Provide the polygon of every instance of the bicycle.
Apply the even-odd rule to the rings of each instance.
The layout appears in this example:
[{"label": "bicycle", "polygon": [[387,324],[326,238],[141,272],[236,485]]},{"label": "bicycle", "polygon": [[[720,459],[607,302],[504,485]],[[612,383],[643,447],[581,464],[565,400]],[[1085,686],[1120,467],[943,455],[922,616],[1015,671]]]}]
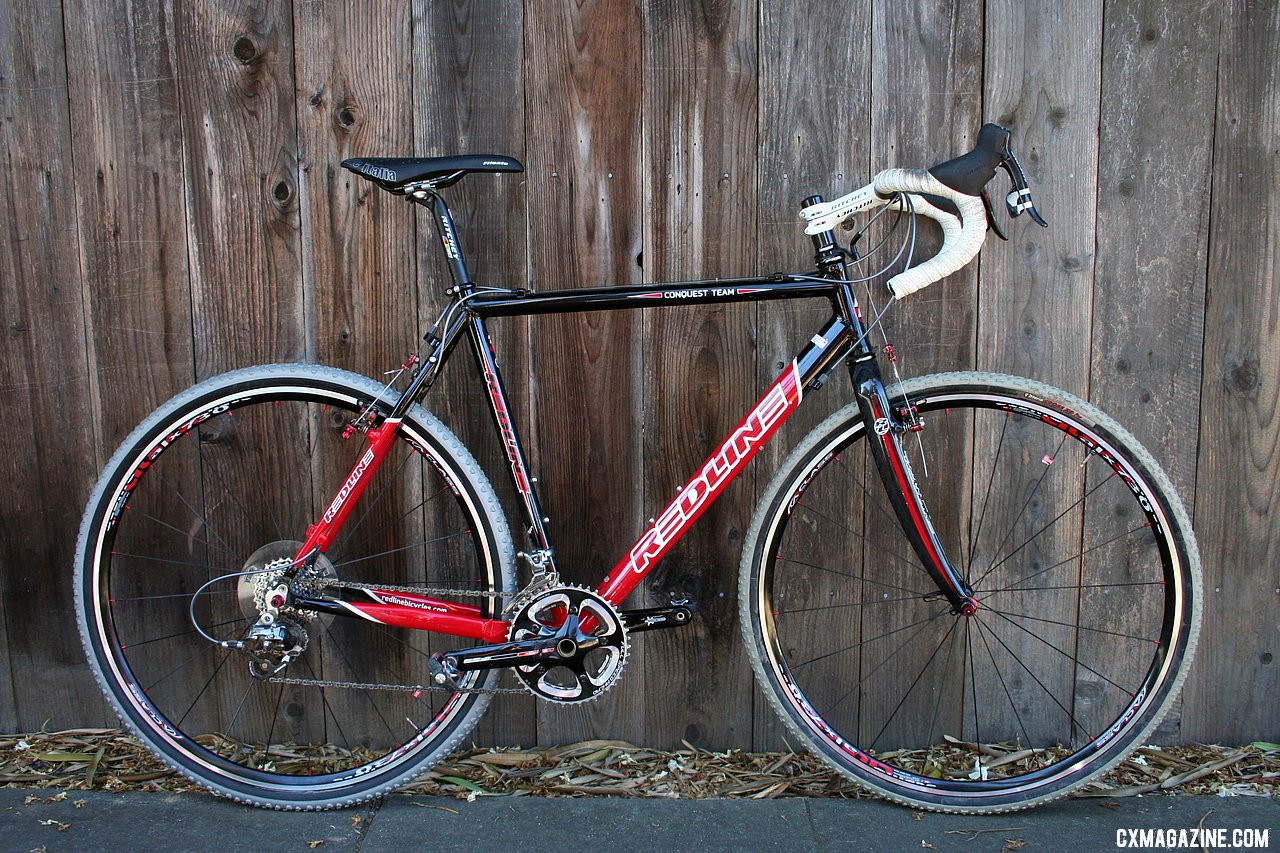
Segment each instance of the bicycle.
[{"label": "bicycle", "polygon": [[[121,719],[166,763],[216,793],[259,806],[296,809],[336,807],[372,798],[415,778],[461,743],[495,694],[517,691],[562,704],[590,701],[614,684],[625,666],[630,634],[689,624],[695,603],[627,611],[621,604],[811,391],[839,368],[847,368],[854,398],[797,444],[765,490],[746,537],[740,569],[741,631],[759,685],[791,734],[837,771],[892,800],[936,811],[995,812],[1027,807],[1067,794],[1119,762],[1151,732],[1175,696],[1194,650],[1200,619],[1199,558],[1189,519],[1169,479],[1129,433],[1086,401],[1029,379],[961,371],[886,383],[855,286],[885,276],[896,300],[971,261],[996,221],[985,188],[1000,168],[1012,182],[1007,211],[1041,220],[1005,129],[986,124],[973,151],[926,170],[889,170],[841,199],[807,198],[801,213],[815,248],[815,271],[734,279],[541,291],[487,287],[471,281],[443,190],[472,172],[521,172],[509,156],[344,160],[346,169],[431,210],[453,282],[420,361],[412,356],[386,385],[330,367],[279,364],[238,370],[201,382],[160,406],[123,441],[92,492],[78,536],[75,581],[79,627],[91,667]],[[831,303],[832,315],[594,589],[564,584],[485,321],[502,316],[817,297]],[[519,508],[524,542],[518,553],[494,489],[462,442],[418,403],[464,337],[475,355]],[[945,241],[933,259],[911,264],[918,215],[940,223]],[[859,241],[873,231],[894,258],[870,274]],[[870,218],[844,248],[834,230],[861,213]]]}]

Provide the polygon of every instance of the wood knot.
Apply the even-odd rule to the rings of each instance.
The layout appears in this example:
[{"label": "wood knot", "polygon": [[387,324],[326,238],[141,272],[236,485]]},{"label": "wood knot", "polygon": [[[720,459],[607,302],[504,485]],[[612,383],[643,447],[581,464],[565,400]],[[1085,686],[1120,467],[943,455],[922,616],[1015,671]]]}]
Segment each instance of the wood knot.
[{"label": "wood knot", "polygon": [[243,35],[235,41],[233,48],[233,54],[238,61],[247,66],[260,57],[260,51],[257,45],[251,37],[247,35]]},{"label": "wood knot", "polygon": [[1260,383],[1260,374],[1258,361],[1254,358],[1248,358],[1243,361],[1228,366],[1226,376],[1226,386],[1228,391],[1240,394],[1248,394],[1257,390]]}]

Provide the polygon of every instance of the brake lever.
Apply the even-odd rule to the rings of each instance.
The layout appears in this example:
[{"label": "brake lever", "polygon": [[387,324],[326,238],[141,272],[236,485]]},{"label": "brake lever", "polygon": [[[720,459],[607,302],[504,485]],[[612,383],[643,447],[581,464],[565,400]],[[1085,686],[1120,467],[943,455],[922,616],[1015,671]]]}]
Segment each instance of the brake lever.
[{"label": "brake lever", "polygon": [[1008,241],[1008,238],[999,224],[995,216],[993,207],[989,195],[985,189],[980,194],[987,220],[988,226],[1001,240]]},{"label": "brake lever", "polygon": [[1043,227],[1048,227],[1048,223],[1043,218],[1035,207],[1027,180],[1019,163],[1011,150],[1007,146],[1000,154],[999,165],[1009,177],[1012,187],[1005,200],[1007,211],[1011,218],[1015,218],[1026,211],[1037,224]]}]

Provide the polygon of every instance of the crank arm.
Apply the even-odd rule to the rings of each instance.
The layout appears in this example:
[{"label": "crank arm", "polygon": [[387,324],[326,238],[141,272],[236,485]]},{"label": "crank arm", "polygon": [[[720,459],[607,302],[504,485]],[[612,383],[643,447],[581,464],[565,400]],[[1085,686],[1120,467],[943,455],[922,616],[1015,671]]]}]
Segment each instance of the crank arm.
[{"label": "crank arm", "polygon": [[508,642],[440,653],[432,656],[449,676],[454,676],[469,671],[532,665],[548,659],[562,659],[573,656],[577,648],[564,648],[561,644],[565,637],[551,636],[536,639]]},{"label": "crank arm", "polygon": [[686,604],[677,606],[621,611],[619,614],[628,633],[677,627],[690,623],[692,616],[692,608]]}]

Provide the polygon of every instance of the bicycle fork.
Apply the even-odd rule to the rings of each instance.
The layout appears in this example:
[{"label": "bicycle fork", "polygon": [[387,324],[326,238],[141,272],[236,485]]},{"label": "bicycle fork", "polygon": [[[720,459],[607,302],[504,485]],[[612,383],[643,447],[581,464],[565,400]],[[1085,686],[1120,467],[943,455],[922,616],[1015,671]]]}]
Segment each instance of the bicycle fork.
[{"label": "bicycle fork", "polygon": [[903,532],[940,594],[952,605],[952,613],[972,617],[980,606],[967,583],[949,560],[925,505],[899,436],[923,427],[918,423],[907,423],[912,411],[896,411],[889,399],[873,352],[865,350],[851,359],[850,366],[854,390],[876,467],[887,496]]}]

